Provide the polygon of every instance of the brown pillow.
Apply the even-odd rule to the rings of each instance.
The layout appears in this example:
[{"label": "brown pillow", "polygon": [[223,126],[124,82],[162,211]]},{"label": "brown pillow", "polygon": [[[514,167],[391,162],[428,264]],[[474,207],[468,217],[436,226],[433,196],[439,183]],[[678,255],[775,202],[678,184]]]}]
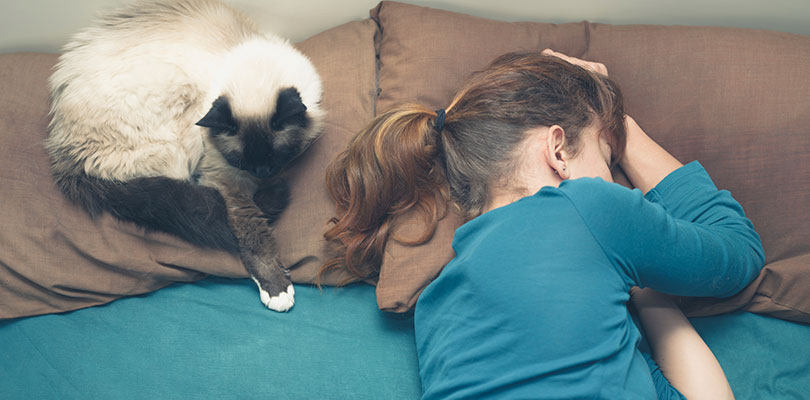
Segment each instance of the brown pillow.
[{"label": "brown pillow", "polygon": [[[327,166],[344,147],[350,138],[374,117],[375,103],[377,92],[377,70],[374,38],[379,29],[371,19],[349,23],[314,36],[296,46],[311,59],[322,78],[324,91],[322,104],[327,113],[325,134],[292,166],[290,179],[291,189],[291,202],[278,221],[275,234],[279,244],[282,262],[286,265],[300,265],[290,273],[294,283],[313,283],[322,264],[328,257],[328,250],[323,236],[329,220],[335,213],[334,205],[329,196],[325,186],[325,171]],[[331,272],[323,276],[322,284],[335,285],[344,283],[352,277],[346,272]]]},{"label": "brown pillow", "polygon": [[[133,225],[105,215],[93,221],[82,210],[66,201],[52,181],[49,160],[41,145],[46,133],[49,103],[46,82],[57,56],[50,54],[19,53],[0,56],[0,172],[0,319],[66,311],[105,303],[120,297],[152,291],[177,281],[193,281],[210,274],[231,277],[248,277],[238,258],[227,253],[197,248],[169,235],[145,232]],[[277,231],[283,262],[289,266],[307,258],[291,275],[295,282],[312,282],[320,265],[322,232],[333,209],[324,189],[324,167],[351,134],[372,117],[376,83],[376,67],[373,37],[377,30],[376,24],[368,20],[343,25],[315,36],[298,45],[311,58],[322,77],[325,91],[323,106],[327,113],[325,135],[297,162],[291,182],[292,204],[280,219]],[[326,283],[339,282],[342,276],[334,274],[327,277]]]},{"label": "brown pillow", "polygon": [[[540,50],[548,47],[574,56],[605,63],[612,77],[618,81],[626,98],[626,109],[644,129],[683,162],[699,159],[720,188],[729,189],[740,202],[762,236],[769,264],[761,276],[739,295],[725,300],[708,299],[688,300],[687,309],[694,315],[714,314],[742,308],[795,320],[810,321],[810,296],[805,295],[810,283],[810,160],[810,81],[806,76],[810,58],[810,37],[766,31],[726,28],[642,26],[617,26],[585,23],[556,25],[541,23],[504,23],[412,5],[384,2],[370,12],[381,28],[379,42],[380,71],[378,109],[382,111],[402,102],[418,102],[434,108],[445,107],[464,78],[500,54],[521,49]],[[456,216],[440,223],[441,234],[425,245],[412,248],[392,243],[386,251],[377,290],[378,304],[383,310],[404,311],[412,307],[421,291],[452,257],[451,232],[459,222]],[[401,228],[405,236],[424,230],[415,219]]]}]

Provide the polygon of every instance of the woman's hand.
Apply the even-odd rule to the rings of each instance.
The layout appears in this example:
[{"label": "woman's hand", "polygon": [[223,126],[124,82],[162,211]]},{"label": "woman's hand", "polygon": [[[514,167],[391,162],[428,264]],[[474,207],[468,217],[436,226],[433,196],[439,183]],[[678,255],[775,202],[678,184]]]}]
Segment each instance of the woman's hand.
[{"label": "woman's hand", "polygon": [[541,54],[549,56],[553,56],[564,60],[570,63],[581,67],[587,70],[598,73],[603,75],[608,76],[608,71],[605,65],[601,63],[587,61],[573,57],[568,56],[562,53],[556,52],[550,49],[546,49],[541,52]]}]

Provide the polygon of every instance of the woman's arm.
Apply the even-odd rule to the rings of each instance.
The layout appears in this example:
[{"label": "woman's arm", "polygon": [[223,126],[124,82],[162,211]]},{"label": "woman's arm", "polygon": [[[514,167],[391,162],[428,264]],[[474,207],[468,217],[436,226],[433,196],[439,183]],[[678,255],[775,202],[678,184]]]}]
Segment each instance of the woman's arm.
[{"label": "woman's arm", "polygon": [[[608,216],[620,215],[616,223],[593,224],[592,229],[609,253],[616,255],[617,263],[623,267],[636,283],[669,289],[673,292],[701,294],[704,290],[715,295],[729,289],[723,287],[736,280],[747,283],[762,266],[764,259],[758,237],[739,206],[729,195],[717,192],[707,175],[686,181],[689,187],[701,186],[687,193],[678,188],[689,173],[682,170],[662,188],[651,195],[665,202],[669,212],[657,208],[625,192],[616,190],[616,199],[608,210],[585,218],[593,221],[606,220]],[[733,395],[723,371],[713,354],[671,297],[649,289],[631,291],[632,298],[658,366],[672,385],[689,399],[733,399]],[[626,150],[619,164],[633,185],[647,194],[683,165],[649,137],[631,117],[627,116],[625,122],[627,137]],[[607,69],[601,64],[589,62],[546,51],[548,55],[558,56],[590,70],[607,75]],[[616,206],[629,205],[627,212],[621,213]],[[598,210],[600,202],[596,202],[593,209]],[[696,202],[682,201],[690,197]]]},{"label": "woman's arm", "polygon": [[627,142],[625,152],[619,163],[620,166],[632,184],[646,194],[668,175],[683,165],[647,135],[631,116],[625,116],[625,126],[627,134]]},{"label": "woman's arm", "polygon": [[[590,229],[630,285],[653,288],[663,292],[680,295],[725,297],[735,294],[756,277],[764,264],[765,258],[760,239],[739,203],[726,190],[718,190],[704,169],[697,162],[684,166],[648,136],[630,116],[625,120],[627,135],[626,148],[620,164],[630,180],[639,190],[628,191],[604,185],[597,196],[586,180],[575,180],[559,187],[578,208],[584,219],[591,222]],[[543,54],[559,57],[596,73],[608,74],[604,65],[569,57],[546,49]]]},{"label": "woman's arm", "polygon": [[642,324],[654,358],[659,367],[671,384],[689,400],[702,399],[713,400],[734,399],[733,394],[723,370],[711,351],[682,312],[672,297],[647,289],[640,289],[631,291],[631,297]]},{"label": "woman's arm", "polygon": [[[733,393],[721,366],[709,348],[680,309],[672,297],[649,289],[640,289],[631,291],[631,298],[637,311],[650,346],[653,358],[671,385],[689,400],[702,399],[713,400],[734,399]],[[631,116],[626,116],[627,148],[619,164],[631,183],[645,193],[652,189],[669,174],[683,165],[648,136]]]}]

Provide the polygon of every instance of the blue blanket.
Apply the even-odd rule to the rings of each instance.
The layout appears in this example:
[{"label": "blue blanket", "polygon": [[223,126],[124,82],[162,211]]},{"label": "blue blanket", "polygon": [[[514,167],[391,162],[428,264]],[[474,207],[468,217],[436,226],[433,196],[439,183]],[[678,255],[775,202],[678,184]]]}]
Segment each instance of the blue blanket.
[{"label": "blue blanket", "polygon": [[[192,284],[177,284],[147,295],[123,299],[110,304],[69,313],[0,322],[0,399],[192,399],[196,398],[357,399],[419,399],[420,391],[411,317],[383,313],[376,309],[374,287],[364,285],[319,289],[298,285],[295,308],[285,315],[262,309],[253,281],[211,278]],[[810,391],[810,326],[744,313],[692,320],[724,367],[738,399],[804,399]]]}]

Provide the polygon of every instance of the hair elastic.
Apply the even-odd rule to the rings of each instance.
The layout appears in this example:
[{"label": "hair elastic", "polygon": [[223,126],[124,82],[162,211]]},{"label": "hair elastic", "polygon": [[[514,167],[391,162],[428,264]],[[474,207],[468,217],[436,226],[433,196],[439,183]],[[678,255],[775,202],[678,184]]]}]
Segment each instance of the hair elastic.
[{"label": "hair elastic", "polygon": [[434,123],[434,128],[437,132],[441,132],[443,129],[445,122],[445,118],[446,114],[444,109],[439,109],[437,110],[436,111],[437,115],[436,119]]}]

